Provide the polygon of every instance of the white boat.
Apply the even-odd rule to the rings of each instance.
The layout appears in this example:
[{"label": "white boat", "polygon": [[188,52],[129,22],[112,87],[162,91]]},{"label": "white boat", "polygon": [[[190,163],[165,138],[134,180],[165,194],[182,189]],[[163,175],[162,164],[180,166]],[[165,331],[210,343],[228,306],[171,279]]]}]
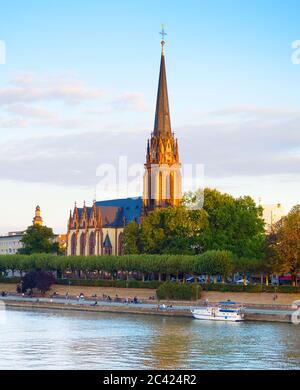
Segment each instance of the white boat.
[{"label": "white boat", "polygon": [[201,308],[191,309],[192,314],[195,319],[204,320],[223,321],[227,321],[236,322],[243,321],[244,319],[243,307],[235,302],[219,302],[219,306],[209,306]]}]

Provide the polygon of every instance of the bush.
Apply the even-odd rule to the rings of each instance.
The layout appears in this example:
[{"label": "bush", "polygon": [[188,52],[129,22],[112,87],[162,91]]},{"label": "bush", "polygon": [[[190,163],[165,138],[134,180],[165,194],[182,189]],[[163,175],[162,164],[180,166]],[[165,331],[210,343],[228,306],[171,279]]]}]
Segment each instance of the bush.
[{"label": "bush", "polygon": [[52,273],[46,272],[42,270],[38,270],[40,271],[31,271],[25,275],[22,279],[22,292],[26,293],[28,289],[32,291],[35,288],[40,291],[44,294],[45,292],[50,290],[52,284],[54,284],[56,280],[55,279]]},{"label": "bush", "polygon": [[15,284],[20,283],[21,279],[20,277],[13,277],[9,278],[5,277],[1,277],[0,279],[0,283],[13,284]]},{"label": "bush", "polygon": [[203,284],[201,288],[205,291],[209,291],[232,292],[238,292],[259,293],[263,292],[272,293],[300,293],[300,286],[297,287],[289,285],[285,286],[275,286],[271,285],[267,286],[258,284],[256,285],[250,285],[246,286],[234,284],[223,284],[217,283],[215,284],[212,283],[208,284]]},{"label": "bush", "polygon": [[[157,299],[182,300],[195,300],[200,298],[201,292],[201,286],[194,284],[181,284],[168,281],[163,283],[157,290]],[[196,296],[198,292],[198,297]]]},{"label": "bush", "polygon": [[230,292],[242,292],[244,291],[244,287],[243,285],[231,284],[227,284],[215,283],[217,284],[211,283],[207,283],[209,284],[203,284],[202,286],[203,290],[208,291]]},{"label": "bush", "polygon": [[300,291],[300,286],[295,287],[297,286],[286,285],[283,285],[279,286],[264,286],[264,291],[274,293],[299,293]]}]

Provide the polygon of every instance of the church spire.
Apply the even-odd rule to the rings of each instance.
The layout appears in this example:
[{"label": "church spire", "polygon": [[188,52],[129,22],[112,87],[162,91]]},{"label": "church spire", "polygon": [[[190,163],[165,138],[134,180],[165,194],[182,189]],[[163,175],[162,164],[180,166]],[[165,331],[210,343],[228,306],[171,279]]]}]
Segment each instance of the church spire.
[{"label": "church spire", "polygon": [[155,118],[154,129],[153,135],[158,137],[160,136],[164,138],[171,136],[171,127],[168,96],[167,83],[165,64],[164,46],[165,44],[164,37],[166,34],[163,27],[161,33],[162,37],[161,46],[162,44],[161,60],[159,80],[157,98]]},{"label": "church spire", "polygon": [[165,63],[164,47],[165,43],[164,38],[166,34],[163,27],[161,34],[162,36],[162,46],[160,72],[156,108],[154,130],[151,135],[151,139],[147,142],[147,150],[144,179],[143,201],[145,214],[158,207],[179,206],[182,196],[181,184],[182,180],[181,173],[181,166],[179,158],[178,143],[171,130],[167,85]]}]

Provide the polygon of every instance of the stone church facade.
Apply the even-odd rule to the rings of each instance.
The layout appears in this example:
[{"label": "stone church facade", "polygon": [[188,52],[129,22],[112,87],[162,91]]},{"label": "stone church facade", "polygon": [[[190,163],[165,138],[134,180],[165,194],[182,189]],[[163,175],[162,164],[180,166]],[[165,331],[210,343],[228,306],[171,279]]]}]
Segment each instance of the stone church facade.
[{"label": "stone church facade", "polygon": [[84,205],[81,209],[75,205],[74,210],[70,212],[67,236],[67,255],[79,256],[98,255],[123,255],[123,234],[124,228],[131,220],[139,224],[142,217],[157,208],[168,207],[175,207],[180,204],[182,196],[182,187],[181,166],[179,158],[179,150],[178,141],[171,129],[171,125],[168,96],[164,49],[164,39],[162,45],[161,60],[155,117],[154,129],[147,144],[147,148],[143,189],[143,197],[100,201],[95,201],[91,208]]}]

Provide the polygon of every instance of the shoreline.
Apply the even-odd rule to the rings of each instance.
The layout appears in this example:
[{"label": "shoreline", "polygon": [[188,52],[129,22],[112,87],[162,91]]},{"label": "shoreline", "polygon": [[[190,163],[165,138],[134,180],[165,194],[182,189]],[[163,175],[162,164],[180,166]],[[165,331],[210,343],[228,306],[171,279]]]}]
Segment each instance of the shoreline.
[{"label": "shoreline", "polygon": [[[7,308],[26,309],[36,309],[57,310],[71,312],[104,313],[127,314],[146,315],[170,317],[183,317],[193,319],[193,317],[190,311],[190,305],[175,305],[167,309],[158,309],[158,306],[153,304],[132,304],[99,302],[95,307],[91,301],[79,302],[68,302],[56,299],[51,301],[47,298],[36,300],[26,298],[17,300],[12,297],[4,298],[2,300]],[[272,322],[287,323],[291,323],[291,317],[293,310],[286,310],[259,308],[255,308],[245,307],[245,321]]]}]

